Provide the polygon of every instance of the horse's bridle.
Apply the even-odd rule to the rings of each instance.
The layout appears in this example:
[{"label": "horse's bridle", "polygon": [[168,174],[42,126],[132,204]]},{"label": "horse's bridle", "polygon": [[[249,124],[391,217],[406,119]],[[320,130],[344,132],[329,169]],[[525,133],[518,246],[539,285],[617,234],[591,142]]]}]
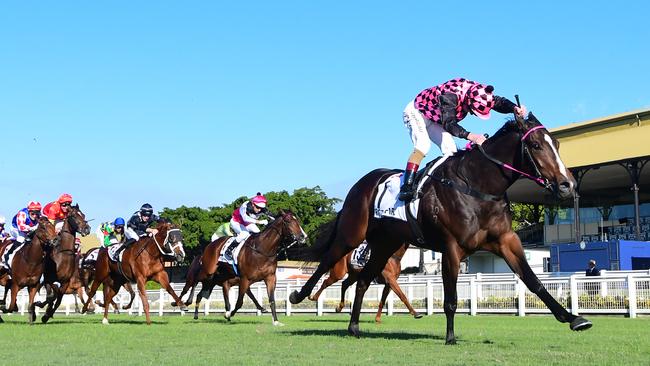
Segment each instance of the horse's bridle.
[{"label": "horse's bridle", "polygon": [[[293,232],[291,232],[291,238],[292,242],[287,245],[282,247],[278,246],[276,252],[270,255],[267,254],[260,251],[257,247],[247,243],[247,244],[252,250],[265,257],[270,258],[278,257],[277,256],[281,251],[285,251],[297,243],[298,243],[298,240]],[[283,230],[280,229],[274,226],[270,226],[269,230],[273,230],[277,232],[280,238],[284,243],[286,235],[283,235]],[[287,223],[283,215],[278,219],[282,219],[282,225],[283,229],[288,229]]]},{"label": "horse's bridle", "polygon": [[172,232],[179,232],[180,234],[180,229],[169,229],[166,234],[164,242],[162,247],[154,234],[153,237],[154,241],[160,253],[166,256],[174,256],[175,254],[174,250],[179,246],[184,254],[184,251],[182,241],[178,241],[175,245],[170,245],[172,244],[169,239]]},{"label": "horse's bridle", "polygon": [[545,189],[552,190],[552,184],[544,177],[542,175],[525,142],[525,141],[530,134],[536,130],[545,129],[544,125],[539,125],[530,129],[524,133],[520,140],[521,144],[521,153],[522,161],[526,157],[533,167],[536,175],[529,174],[518,169],[491,156],[485,151],[481,145],[477,145],[480,152],[489,160],[505,169],[515,172],[522,175]]}]

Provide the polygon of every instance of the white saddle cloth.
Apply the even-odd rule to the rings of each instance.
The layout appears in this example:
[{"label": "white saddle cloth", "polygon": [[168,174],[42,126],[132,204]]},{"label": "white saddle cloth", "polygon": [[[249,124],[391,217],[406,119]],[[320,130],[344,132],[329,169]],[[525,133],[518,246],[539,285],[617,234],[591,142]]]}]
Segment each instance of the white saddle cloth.
[{"label": "white saddle cloth", "polygon": [[[384,181],[379,183],[378,190],[374,205],[374,217],[379,218],[388,217],[405,221],[407,221],[406,210],[406,204],[398,199],[399,194],[402,183],[403,173],[397,173],[390,176]],[[419,198],[409,203],[409,208],[414,217],[417,218],[418,208],[420,199]]]}]

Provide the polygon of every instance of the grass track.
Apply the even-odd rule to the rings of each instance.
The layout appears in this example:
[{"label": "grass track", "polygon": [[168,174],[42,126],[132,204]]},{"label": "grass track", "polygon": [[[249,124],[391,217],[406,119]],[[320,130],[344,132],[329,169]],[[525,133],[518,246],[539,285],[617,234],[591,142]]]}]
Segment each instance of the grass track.
[{"label": "grass track", "polygon": [[26,316],[4,316],[5,323],[0,325],[0,348],[3,354],[0,363],[8,365],[75,364],[112,365],[138,364],[273,365],[347,365],[362,364],[427,365],[438,364],[467,365],[505,364],[520,365],[577,365],[650,364],[650,318],[630,319],[619,317],[589,317],[595,324],[591,330],[579,333],[569,331],[568,324],[560,324],[549,316],[533,316],[522,318],[511,316],[456,316],[457,346],[444,346],[444,316],[438,315],[417,320],[407,316],[384,317],[384,323],[376,326],[371,315],[363,316],[361,326],[363,334],[361,340],[346,336],[348,316],[336,315],[322,317],[306,316],[280,317],[285,327],[273,327],[269,316],[238,316],[230,323],[215,315],[195,321],[189,316],[152,317],[154,324],[149,327],[143,324],[144,317],[111,316],[112,325],[103,326],[99,315],[56,317],[49,325],[26,325]]}]

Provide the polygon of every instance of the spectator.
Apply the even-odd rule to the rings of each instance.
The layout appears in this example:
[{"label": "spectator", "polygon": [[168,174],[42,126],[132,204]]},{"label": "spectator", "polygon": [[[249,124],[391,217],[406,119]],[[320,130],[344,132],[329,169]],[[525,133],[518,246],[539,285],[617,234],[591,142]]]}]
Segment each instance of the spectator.
[{"label": "spectator", "polygon": [[[600,282],[588,282],[584,284],[586,285],[587,293],[591,296],[597,296],[600,292]],[[600,276],[600,270],[596,266],[596,261],[592,258],[588,263],[588,268],[586,271],[586,276]]]},{"label": "spectator", "polygon": [[591,259],[588,264],[588,268],[586,271],[586,276],[600,276],[600,271],[596,266],[596,261],[593,259]]}]

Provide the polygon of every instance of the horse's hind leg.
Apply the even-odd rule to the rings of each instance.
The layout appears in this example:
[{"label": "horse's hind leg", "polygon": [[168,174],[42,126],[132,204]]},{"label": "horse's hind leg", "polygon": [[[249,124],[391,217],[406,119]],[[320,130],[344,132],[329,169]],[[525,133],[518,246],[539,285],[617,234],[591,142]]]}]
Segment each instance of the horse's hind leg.
[{"label": "horse's hind leg", "polygon": [[329,272],[329,276],[323,283],[317,292],[309,297],[309,300],[313,301],[317,301],[320,296],[325,289],[343,278],[347,272],[347,259],[345,256],[340,260],[339,260]]},{"label": "horse's hind leg", "polygon": [[12,286],[12,281],[11,279],[7,279],[7,281],[4,287],[5,289],[4,294],[2,300],[0,300],[0,306],[5,306],[6,304],[6,299],[8,295],[9,291],[9,290]]},{"label": "horse's hind leg", "polygon": [[[248,280],[249,279],[243,278],[240,280],[239,287],[239,291],[237,301],[234,308],[226,318],[229,321],[243,305],[243,298],[247,291],[248,291],[250,284]],[[271,306],[273,313],[275,304],[273,303]],[[275,315],[273,319],[276,319]]]},{"label": "horse's hind leg", "polygon": [[358,272],[349,272],[347,278],[342,282],[341,291],[341,297],[339,305],[336,307],[335,311],[338,313],[342,311],[342,310],[345,306],[345,294],[348,288],[357,281],[358,276]]},{"label": "horse's hind leg", "polygon": [[386,287],[390,287],[405,305],[408,309],[410,313],[414,318],[419,319],[423,316],[415,310],[412,306],[408,299],[403,292],[399,285],[395,279],[391,277],[385,276]]},{"label": "horse's hind leg", "polygon": [[382,295],[381,300],[379,303],[378,309],[375,318],[375,322],[377,323],[381,323],[381,319],[383,308],[384,305],[387,299],[387,297],[390,291],[390,287],[387,283],[382,290]]},{"label": "horse's hind leg", "polygon": [[130,296],[130,300],[128,304],[124,305],[121,309],[126,310],[130,309],[133,303],[136,296],[135,292],[130,282],[125,282],[123,286],[126,289]]},{"label": "horse's hind leg", "polygon": [[359,337],[360,336],[359,327],[359,318],[364,296],[371,282],[381,271],[385,266],[389,258],[395,251],[400,243],[383,242],[377,245],[373,245],[370,259],[358,276],[358,278],[355,297],[353,305],[353,309],[348,329],[348,332],[352,335]]},{"label": "horse's hind leg", "polygon": [[577,331],[584,330],[591,328],[592,323],[585,318],[571,314],[550,295],[528,264],[519,237],[513,232],[508,232],[500,237],[497,245],[487,249],[502,257],[513,271],[521,278],[531,292],[535,293],[545,304],[551,311],[559,322],[569,322],[571,330]]},{"label": "horse's hind leg", "polygon": [[250,288],[249,288],[247,292],[246,292],[248,296],[254,304],[259,311],[263,313],[265,313],[269,310],[266,309],[261,305],[253,294]]}]

